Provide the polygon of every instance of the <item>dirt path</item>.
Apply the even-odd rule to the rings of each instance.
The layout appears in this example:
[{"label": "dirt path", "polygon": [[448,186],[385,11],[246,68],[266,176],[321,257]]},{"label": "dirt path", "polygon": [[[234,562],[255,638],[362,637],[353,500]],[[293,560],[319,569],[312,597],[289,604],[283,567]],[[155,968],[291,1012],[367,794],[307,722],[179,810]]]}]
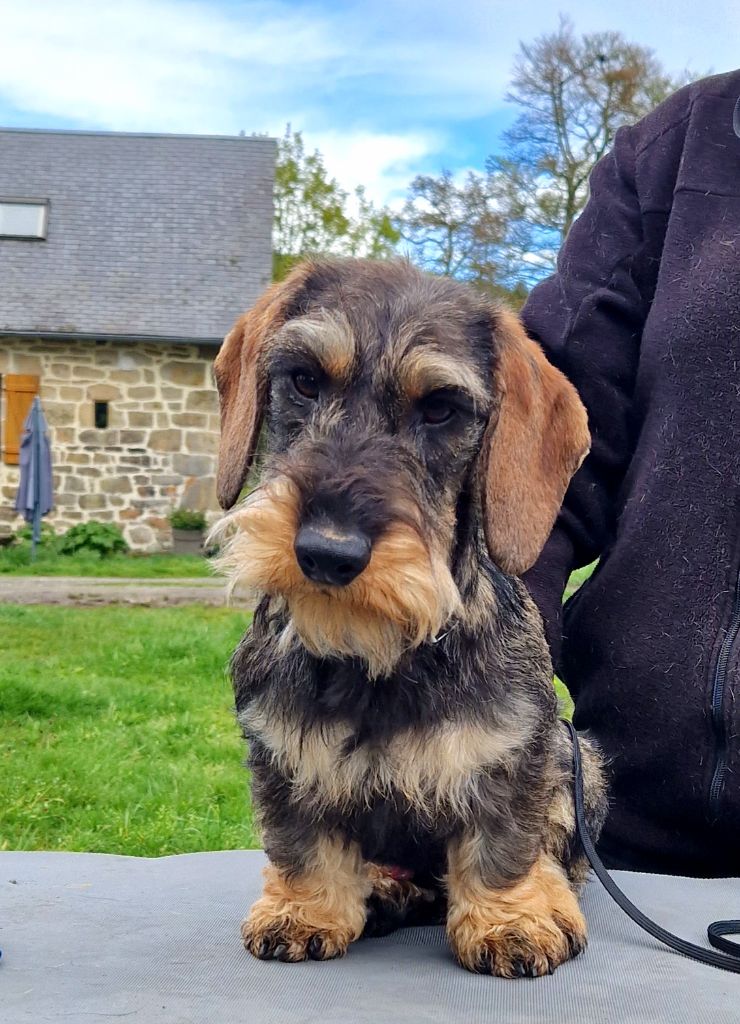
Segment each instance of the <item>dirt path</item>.
[{"label": "dirt path", "polygon": [[[159,607],[196,604],[214,606],[226,606],[225,584],[222,580],[206,578],[170,578],[166,579],[100,578],[33,576],[0,576],[0,603],[61,605],[70,606],[91,606],[113,604]],[[234,595],[228,604],[238,607],[246,607],[248,602]]]}]

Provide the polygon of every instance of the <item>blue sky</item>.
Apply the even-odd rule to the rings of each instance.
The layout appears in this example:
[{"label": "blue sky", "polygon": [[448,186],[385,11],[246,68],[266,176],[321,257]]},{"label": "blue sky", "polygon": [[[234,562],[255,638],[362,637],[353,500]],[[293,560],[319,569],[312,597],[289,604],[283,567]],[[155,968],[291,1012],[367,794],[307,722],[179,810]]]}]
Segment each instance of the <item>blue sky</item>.
[{"label": "blue sky", "polygon": [[504,98],[511,65],[519,43],[556,28],[560,12],[570,16],[579,32],[616,28],[634,41],[652,47],[669,70],[725,71],[740,65],[740,3],[736,0],[714,0],[698,9],[695,0],[564,0],[560,4],[539,0],[414,0],[347,2],[291,0],[0,0],[0,125],[231,134],[239,131],[281,134],[286,122],[303,131],[307,143],[322,150],[330,170],[348,187],[364,182],[374,200],[398,202],[409,179],[418,172],[480,167],[513,115]]}]

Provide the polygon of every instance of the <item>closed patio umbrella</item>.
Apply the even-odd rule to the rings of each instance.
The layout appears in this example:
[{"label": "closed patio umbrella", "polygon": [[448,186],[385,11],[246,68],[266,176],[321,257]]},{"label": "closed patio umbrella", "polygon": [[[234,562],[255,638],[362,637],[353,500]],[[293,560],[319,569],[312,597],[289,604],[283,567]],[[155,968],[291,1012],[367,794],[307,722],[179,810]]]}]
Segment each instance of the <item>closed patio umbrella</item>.
[{"label": "closed patio umbrella", "polygon": [[50,448],[48,434],[48,429],[39,398],[35,397],[24,424],[19,456],[20,472],[20,481],[15,504],[16,511],[23,515],[26,521],[32,524],[32,558],[35,557],[36,546],[40,538],[41,520],[53,507],[53,486]]}]

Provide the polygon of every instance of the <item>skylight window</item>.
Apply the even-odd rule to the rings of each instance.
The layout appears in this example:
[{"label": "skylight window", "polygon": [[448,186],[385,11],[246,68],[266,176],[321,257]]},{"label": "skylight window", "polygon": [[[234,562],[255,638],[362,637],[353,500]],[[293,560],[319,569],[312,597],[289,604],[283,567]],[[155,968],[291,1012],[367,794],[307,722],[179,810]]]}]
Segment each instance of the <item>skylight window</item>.
[{"label": "skylight window", "polygon": [[46,239],[48,212],[48,201],[42,200],[0,198],[0,237],[31,239]]}]

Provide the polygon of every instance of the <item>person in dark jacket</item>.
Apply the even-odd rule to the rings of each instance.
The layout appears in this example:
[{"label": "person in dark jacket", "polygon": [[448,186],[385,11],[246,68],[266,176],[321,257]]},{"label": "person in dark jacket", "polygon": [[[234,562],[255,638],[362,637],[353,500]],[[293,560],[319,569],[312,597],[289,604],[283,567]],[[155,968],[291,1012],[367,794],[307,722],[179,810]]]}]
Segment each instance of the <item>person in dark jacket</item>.
[{"label": "person in dark jacket", "polygon": [[[573,480],[549,542],[525,580],[543,615],[556,669],[576,700],[575,724],[598,738],[611,764],[611,810],[599,848],[610,867],[706,876],[740,875],[740,140],[733,127],[740,131],[740,71],[707,79],[680,90],[639,123],[619,130],[612,150],[592,171],[589,202],[561,249],[556,273],[534,289],[523,311],[526,328],[577,387],[588,410],[593,440],[591,454]],[[600,559],[591,579],[562,607],[562,593],[571,570]]]}]

